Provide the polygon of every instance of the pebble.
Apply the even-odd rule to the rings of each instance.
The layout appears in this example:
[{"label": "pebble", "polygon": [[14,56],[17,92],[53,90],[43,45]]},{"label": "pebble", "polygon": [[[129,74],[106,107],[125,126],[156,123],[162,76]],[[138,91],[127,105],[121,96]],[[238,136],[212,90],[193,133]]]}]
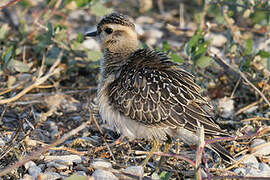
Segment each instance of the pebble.
[{"label": "pebble", "polygon": [[81,176],[87,176],[87,174],[83,171],[78,171],[75,173]]},{"label": "pebble", "polygon": [[96,180],[108,180],[106,179],[111,180],[118,180],[118,178],[112,173],[108,171],[97,169],[97,171],[96,169],[92,175]]},{"label": "pebble", "polygon": [[26,163],[25,162],[24,166],[27,171],[28,171],[29,175],[33,177],[34,178],[36,178],[42,171],[40,167],[36,166],[36,164],[32,161],[30,161]]},{"label": "pebble", "polygon": [[268,165],[265,163],[260,163],[259,166],[261,176],[268,177],[270,177],[270,169],[269,165]]},{"label": "pebble", "polygon": [[211,45],[217,47],[223,47],[227,41],[227,39],[224,35],[215,33],[208,33],[208,35],[207,33],[205,37],[207,41],[208,40],[211,40]]},{"label": "pebble", "polygon": [[76,155],[65,155],[61,156],[45,156],[44,161],[48,163],[49,162],[55,161],[54,162],[69,166],[69,165],[73,165],[73,163],[80,163],[82,162],[82,158],[80,156]]},{"label": "pebble", "polygon": [[220,99],[219,99],[218,103],[219,113],[220,111],[220,116],[224,118],[228,118],[232,116],[234,112],[234,102],[231,98],[227,97],[225,97]]},{"label": "pebble", "polygon": [[30,167],[36,166],[36,165],[33,161],[29,161],[25,163],[24,166],[27,171]]},{"label": "pebble", "polygon": [[242,168],[236,168],[234,171],[235,173],[241,176],[244,176],[246,173],[246,169],[241,167]]},{"label": "pebble", "polygon": [[44,180],[54,180],[62,178],[63,177],[59,174],[55,172],[44,172],[46,173],[41,173],[38,178]]},{"label": "pebble", "polygon": [[91,165],[93,168],[98,169],[100,167],[108,168],[112,168],[112,164],[109,162],[107,162],[101,159],[96,159]]},{"label": "pebble", "polygon": [[[143,177],[144,173],[144,170],[142,166],[131,166],[127,168],[122,171],[128,174],[140,177]],[[122,175],[118,178],[123,179],[130,180],[135,179],[127,176]]]},{"label": "pebble", "polygon": [[259,164],[257,158],[253,155],[248,154],[243,156],[242,156],[238,158],[237,159],[237,160],[244,159],[246,159],[241,162],[247,166],[245,167],[249,167],[249,168],[251,167],[257,169],[259,169]]},{"label": "pebble", "polygon": [[[269,155],[270,153],[270,143],[262,143],[257,145],[252,147],[251,150],[252,153],[255,153],[256,156],[262,156]],[[256,146],[261,146],[259,147]]]},{"label": "pebble", "polygon": [[[243,163],[247,165],[246,166],[245,168],[237,168],[233,171],[237,174],[243,176],[249,176],[266,177],[270,177],[270,166],[265,163],[257,163],[258,161],[254,159],[256,157],[252,156],[252,158],[249,158],[248,161],[244,161]],[[258,166],[254,166],[254,164],[258,164]]]},{"label": "pebble", "polygon": [[59,170],[65,170],[69,169],[69,166],[62,164],[54,162],[49,162],[48,164],[47,162],[47,167],[53,167]]},{"label": "pebble", "polygon": [[251,144],[250,147],[253,148],[262,144],[265,144],[267,142],[263,139],[254,139]]},{"label": "pebble", "polygon": [[24,174],[23,178],[19,179],[22,180],[34,180],[36,179],[31,176],[32,175],[27,174]]}]

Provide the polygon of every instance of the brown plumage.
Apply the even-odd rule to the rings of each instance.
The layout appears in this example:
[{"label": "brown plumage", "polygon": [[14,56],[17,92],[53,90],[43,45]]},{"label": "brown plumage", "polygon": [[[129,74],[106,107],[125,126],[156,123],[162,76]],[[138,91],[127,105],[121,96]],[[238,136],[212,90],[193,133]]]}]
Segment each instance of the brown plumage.
[{"label": "brown plumage", "polygon": [[[116,13],[112,13],[101,20],[97,27],[97,32],[85,34],[88,36],[98,36],[100,41],[104,57],[101,63],[101,73],[102,77],[99,86],[98,96],[99,102],[99,111],[102,119],[119,132],[130,138],[135,138],[156,139],[164,141],[169,137],[182,139],[189,144],[195,144],[199,141],[195,133],[199,124],[204,126],[206,138],[210,138],[214,136],[229,136],[226,132],[222,131],[205,109],[208,103],[200,94],[200,87],[196,85],[191,74],[180,68],[178,64],[173,62],[166,54],[148,49],[140,49],[138,40],[134,25],[126,16]],[[218,152],[226,160],[233,159],[229,153],[221,146],[216,143],[211,145],[211,148]]]}]

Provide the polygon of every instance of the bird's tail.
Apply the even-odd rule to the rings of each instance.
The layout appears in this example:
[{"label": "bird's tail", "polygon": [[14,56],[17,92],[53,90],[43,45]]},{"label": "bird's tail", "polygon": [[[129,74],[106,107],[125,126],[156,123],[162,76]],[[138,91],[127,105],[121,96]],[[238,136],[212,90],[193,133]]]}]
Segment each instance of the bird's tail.
[{"label": "bird's tail", "polygon": [[227,162],[230,163],[234,162],[235,160],[231,154],[223,147],[217,142],[213,143],[210,144],[211,149],[219,155],[220,155],[221,158]]}]

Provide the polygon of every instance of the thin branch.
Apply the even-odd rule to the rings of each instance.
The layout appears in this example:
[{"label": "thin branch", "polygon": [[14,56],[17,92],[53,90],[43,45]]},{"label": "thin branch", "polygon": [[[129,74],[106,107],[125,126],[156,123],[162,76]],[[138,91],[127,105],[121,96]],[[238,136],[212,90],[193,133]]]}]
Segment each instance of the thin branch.
[{"label": "thin branch", "polygon": [[0,10],[8,7],[9,6],[13,5],[23,0],[12,0],[2,6],[0,6]]},{"label": "thin branch", "polygon": [[196,157],[196,161],[195,168],[196,172],[195,174],[196,180],[202,180],[202,173],[201,175],[202,171],[201,166],[203,153],[205,145],[204,134],[204,128],[203,126],[199,124],[197,132],[197,134],[199,138],[199,143],[197,149]]}]

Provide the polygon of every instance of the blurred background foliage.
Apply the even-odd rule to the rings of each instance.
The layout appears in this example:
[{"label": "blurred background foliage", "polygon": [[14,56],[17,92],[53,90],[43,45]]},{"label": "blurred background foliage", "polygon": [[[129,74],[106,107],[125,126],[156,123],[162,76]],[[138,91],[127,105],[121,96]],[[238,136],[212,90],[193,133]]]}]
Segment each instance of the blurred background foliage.
[{"label": "blurred background foliage", "polygon": [[[100,51],[96,50],[91,50],[83,45],[83,34],[87,27],[94,25],[100,17],[113,11],[119,11],[128,14],[134,18],[145,15],[161,19],[166,23],[173,24],[177,27],[184,28],[191,33],[190,39],[184,41],[185,51],[186,55],[181,55],[179,51],[182,47],[171,48],[170,44],[166,39],[166,31],[161,39],[161,43],[157,43],[154,47],[165,51],[171,55],[173,60],[182,63],[187,56],[197,66],[204,69],[213,63],[212,58],[207,55],[211,39],[206,40],[205,35],[212,27],[207,26],[211,23],[215,23],[212,31],[219,31],[225,34],[227,41],[224,45],[223,49],[225,54],[230,53],[234,58],[238,57],[237,63],[242,71],[251,71],[250,65],[256,56],[260,56],[262,59],[270,57],[269,49],[258,49],[258,42],[256,42],[256,36],[269,36],[269,2],[266,0],[219,0],[205,1],[201,0],[183,1],[172,1],[174,0],[152,2],[149,0],[129,2],[125,1],[78,0],[51,0],[43,1],[23,0],[8,6],[2,10],[0,34],[1,47],[0,51],[1,59],[0,74],[26,73],[39,66],[44,53],[46,56],[46,64],[51,65],[57,58],[61,50],[64,50],[63,62],[66,66],[66,73],[78,70],[77,60],[90,61],[87,68],[97,67],[99,63],[94,63],[102,57]],[[187,22],[191,22],[195,23],[193,30],[183,26],[183,22],[177,25],[175,21],[182,12],[182,18]],[[269,71],[269,60],[266,60],[266,67]],[[146,7],[150,3],[149,9],[142,9]],[[182,41],[180,34],[177,38]],[[183,9],[179,14],[179,7]],[[226,12],[227,20],[225,18],[224,14]]]}]

